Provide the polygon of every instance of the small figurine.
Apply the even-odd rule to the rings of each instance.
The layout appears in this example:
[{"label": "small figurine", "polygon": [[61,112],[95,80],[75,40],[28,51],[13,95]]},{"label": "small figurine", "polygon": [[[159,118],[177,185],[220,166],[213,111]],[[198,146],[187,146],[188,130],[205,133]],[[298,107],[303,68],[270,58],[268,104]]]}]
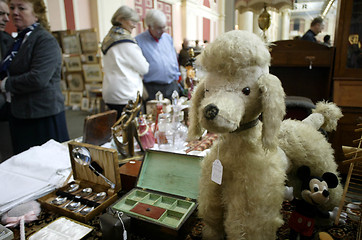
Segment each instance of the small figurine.
[{"label": "small figurine", "polygon": [[[134,102],[130,100],[124,109],[120,117],[117,121],[112,127],[112,135],[118,151],[120,152],[122,156],[127,157],[134,156],[134,138],[135,138],[142,152],[145,152],[140,141],[137,130],[137,124],[135,118],[140,110],[141,106],[141,97],[138,91],[136,101]],[[122,143],[117,138],[117,134],[122,130]],[[125,149],[127,146],[127,150]]]},{"label": "small figurine", "polygon": [[138,133],[142,146],[145,149],[151,148],[154,146],[155,140],[153,132],[151,128],[144,117],[140,114],[141,115],[138,120],[138,127],[139,125]]}]

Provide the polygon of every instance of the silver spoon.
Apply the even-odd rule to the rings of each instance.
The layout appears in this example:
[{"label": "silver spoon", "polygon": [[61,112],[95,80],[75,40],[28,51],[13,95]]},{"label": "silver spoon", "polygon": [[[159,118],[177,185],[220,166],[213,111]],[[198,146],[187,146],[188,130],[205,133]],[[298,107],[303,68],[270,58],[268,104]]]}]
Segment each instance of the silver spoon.
[{"label": "silver spoon", "polygon": [[96,174],[103,178],[111,187],[113,189],[115,188],[115,184],[112,182],[102,174],[95,169],[91,164],[91,155],[87,148],[83,147],[77,147],[72,150],[72,155],[75,161],[80,164],[84,166],[89,166],[90,169]]},{"label": "silver spoon", "polygon": [[84,197],[90,195],[92,192],[93,191],[92,188],[89,187],[87,188],[82,189],[82,190],[80,194],[80,195]]},{"label": "silver spoon", "polygon": [[86,209],[87,205],[85,205],[74,212],[77,212],[75,213],[81,212],[85,207]]},{"label": "silver spoon", "polygon": [[70,193],[77,191],[79,188],[79,184],[72,184],[68,187],[70,188],[66,191]]},{"label": "silver spoon", "polygon": [[102,200],[107,196],[106,192],[100,192],[98,193],[94,196],[92,200],[97,202],[98,201]]},{"label": "silver spoon", "polygon": [[[69,204],[70,205],[73,201],[74,203],[74,199],[70,201],[64,206],[63,207],[63,208],[67,208]],[[82,197],[78,195],[77,196],[76,194],[75,199],[79,199]]]},{"label": "silver spoon", "polygon": [[80,212],[81,214],[85,215],[94,210],[94,206],[92,207],[87,207],[81,210]]},{"label": "silver spoon", "polygon": [[77,209],[82,204],[79,202],[74,202],[70,203],[67,207],[68,209],[73,211]]},{"label": "silver spoon", "polygon": [[55,205],[60,205],[66,202],[67,198],[67,197],[58,196],[52,200],[51,203]]}]

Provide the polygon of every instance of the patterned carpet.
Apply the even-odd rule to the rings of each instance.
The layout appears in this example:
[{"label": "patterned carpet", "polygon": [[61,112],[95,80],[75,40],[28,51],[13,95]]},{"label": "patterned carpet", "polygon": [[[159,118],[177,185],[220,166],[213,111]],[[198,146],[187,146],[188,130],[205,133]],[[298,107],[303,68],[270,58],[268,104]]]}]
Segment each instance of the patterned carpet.
[{"label": "patterned carpet", "polygon": [[[357,240],[357,224],[347,219],[346,225],[328,227],[320,228],[315,230],[315,236],[318,236],[318,232],[326,232],[330,234],[334,239],[339,240]],[[59,217],[62,217],[58,214],[56,214],[46,211],[42,211],[39,216],[37,220],[30,223],[26,224],[26,236],[28,237],[40,229]],[[288,239],[289,233],[289,229],[287,223],[293,207],[287,202],[288,201],[284,202],[282,212],[284,217],[285,223],[278,231],[278,240],[283,240]],[[201,240],[201,233],[203,225],[202,220],[196,218],[191,222],[191,226],[188,234],[181,239],[190,240]],[[98,239],[102,239],[102,233],[99,222],[99,217],[97,217],[86,224],[95,228],[85,239],[90,240]],[[135,240],[150,240],[153,239],[147,236],[147,232],[143,232],[139,229],[136,231],[128,231],[128,239]],[[15,239],[19,239],[19,227],[10,230],[14,231]],[[313,239],[318,239],[317,237]]]}]

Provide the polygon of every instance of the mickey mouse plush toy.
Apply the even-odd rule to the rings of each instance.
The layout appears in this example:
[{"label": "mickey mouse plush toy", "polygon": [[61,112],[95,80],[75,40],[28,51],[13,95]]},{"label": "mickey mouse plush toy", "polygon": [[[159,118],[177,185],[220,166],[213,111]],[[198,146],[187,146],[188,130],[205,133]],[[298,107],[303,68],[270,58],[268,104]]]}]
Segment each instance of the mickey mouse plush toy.
[{"label": "mickey mouse plush toy", "polygon": [[324,173],[322,177],[311,176],[310,168],[307,166],[301,166],[297,172],[298,178],[302,180],[301,191],[302,199],[293,199],[292,203],[296,206],[295,210],[292,214],[289,221],[290,233],[290,240],[297,239],[298,234],[300,235],[300,239],[312,239],[315,221],[314,218],[318,216],[324,218],[335,219],[339,208],[335,206],[334,210],[329,212],[320,210],[319,207],[324,204],[329,200],[329,188],[335,188],[338,184],[338,178],[334,173],[328,172]]}]

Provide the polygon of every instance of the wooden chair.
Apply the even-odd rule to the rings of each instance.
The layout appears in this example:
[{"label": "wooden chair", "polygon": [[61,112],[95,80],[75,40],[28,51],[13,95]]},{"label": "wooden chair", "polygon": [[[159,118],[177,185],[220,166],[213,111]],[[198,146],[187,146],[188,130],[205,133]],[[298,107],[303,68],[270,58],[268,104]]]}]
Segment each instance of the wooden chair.
[{"label": "wooden chair", "polygon": [[84,121],[83,136],[83,142],[95,145],[101,145],[107,142],[111,139],[112,135],[112,131],[111,129],[114,123],[116,122],[117,118],[117,111],[115,110],[112,110],[100,113],[99,113],[86,117]]}]

